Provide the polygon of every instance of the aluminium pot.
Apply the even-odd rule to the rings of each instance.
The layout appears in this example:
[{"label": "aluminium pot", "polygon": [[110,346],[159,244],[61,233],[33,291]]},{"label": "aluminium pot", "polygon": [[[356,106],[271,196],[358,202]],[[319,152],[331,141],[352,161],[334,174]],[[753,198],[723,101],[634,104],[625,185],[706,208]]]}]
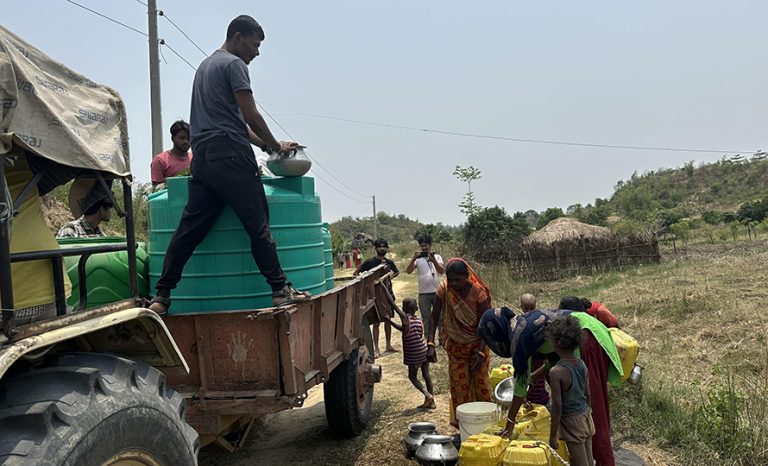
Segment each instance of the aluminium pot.
[{"label": "aluminium pot", "polygon": [[445,435],[427,435],[424,439],[415,456],[417,461],[420,466],[455,466],[459,460],[459,453],[453,443],[453,437]]},{"label": "aluminium pot", "polygon": [[408,425],[408,432],[403,441],[405,448],[405,454],[407,458],[412,459],[420,445],[422,444],[424,438],[428,435],[437,435],[437,425],[431,422],[413,422]]}]

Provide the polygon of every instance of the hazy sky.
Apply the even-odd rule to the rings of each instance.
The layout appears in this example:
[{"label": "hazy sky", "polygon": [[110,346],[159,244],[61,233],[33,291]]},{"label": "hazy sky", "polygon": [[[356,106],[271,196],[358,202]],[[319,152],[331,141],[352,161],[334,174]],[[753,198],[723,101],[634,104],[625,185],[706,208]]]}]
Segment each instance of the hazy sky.
[{"label": "hazy sky", "polygon": [[[610,195],[616,180],[628,178],[633,172],[680,165],[689,160],[710,161],[724,156],[716,153],[686,153],[590,148],[479,139],[343,122],[305,116],[297,112],[437,130],[519,138],[609,144],[753,151],[767,148],[768,68],[765,27],[768,22],[767,1],[551,1],[547,2],[367,1],[158,1],[158,7],[208,54],[222,44],[228,22],[239,14],[252,14],[263,26],[267,35],[259,56],[249,67],[255,96],[295,140],[307,145],[309,154],[355,192],[351,192],[319,166],[313,167],[326,221],[346,215],[370,215],[369,195],[376,195],[378,209],[431,222],[460,223],[464,219],[457,207],[466,188],[451,175],[455,165],[474,165],[484,176],[474,185],[478,202],[484,206],[500,205],[510,212],[589,202]],[[120,92],[127,105],[133,174],[148,182],[151,151],[147,38],[61,0],[2,0],[2,25],[73,69]],[[164,46],[161,68],[164,139],[170,145],[167,129],[176,118],[188,119],[193,70]],[[146,9],[139,0],[77,0],[82,4],[146,32]],[[164,18],[159,18],[160,37],[195,66],[205,57]],[[285,140],[289,137],[267,118],[274,133]]]}]

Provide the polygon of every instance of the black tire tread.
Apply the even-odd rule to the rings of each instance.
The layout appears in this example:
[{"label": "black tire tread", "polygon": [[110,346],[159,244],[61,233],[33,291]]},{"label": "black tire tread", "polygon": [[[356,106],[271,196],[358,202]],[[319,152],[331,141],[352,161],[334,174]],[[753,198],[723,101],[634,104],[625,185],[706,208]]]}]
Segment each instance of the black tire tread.
[{"label": "black tire tread", "polygon": [[[339,437],[348,438],[357,436],[364,430],[370,416],[373,394],[373,387],[371,387],[370,400],[367,409],[363,410],[358,407],[356,382],[359,352],[359,347],[350,352],[349,357],[335,368],[331,373],[328,380],[324,384],[324,396],[326,417],[332,434]],[[373,355],[372,337],[366,320],[363,321],[363,330],[364,342],[369,351],[369,355]]]},{"label": "black tire tread", "polygon": [[157,396],[168,408],[168,412],[179,417],[173,422],[181,426],[182,434],[196,459],[199,446],[198,434],[184,421],[185,405],[183,397],[167,385],[164,375],[156,369],[146,364],[116,355],[101,353],[67,353],[52,356],[46,366],[0,381],[0,465],[56,464],[51,457],[51,445],[77,427],[79,416],[92,410],[102,409],[107,401],[129,395],[128,391],[144,396]]}]

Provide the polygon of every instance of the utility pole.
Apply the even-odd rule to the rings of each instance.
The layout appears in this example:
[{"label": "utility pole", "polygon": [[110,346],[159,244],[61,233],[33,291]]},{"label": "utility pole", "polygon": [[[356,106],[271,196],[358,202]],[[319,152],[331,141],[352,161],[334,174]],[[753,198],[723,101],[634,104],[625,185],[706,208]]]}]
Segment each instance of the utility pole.
[{"label": "utility pole", "polygon": [[378,239],[378,223],[376,209],[376,203],[375,196],[372,196],[373,204],[373,224],[374,240]]},{"label": "utility pole", "polygon": [[152,155],[158,154],[163,151],[162,113],[161,108],[160,79],[160,66],[158,28],[158,12],[156,4],[156,0],[148,0],[147,4],[148,24],[149,60],[150,85],[151,126],[152,138]]}]

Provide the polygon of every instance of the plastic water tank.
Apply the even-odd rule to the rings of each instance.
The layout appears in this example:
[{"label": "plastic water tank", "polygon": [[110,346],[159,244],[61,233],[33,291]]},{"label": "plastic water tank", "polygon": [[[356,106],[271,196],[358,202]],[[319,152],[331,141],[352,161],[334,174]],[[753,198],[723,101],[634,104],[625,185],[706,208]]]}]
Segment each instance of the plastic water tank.
[{"label": "plastic water tank", "polygon": [[[91,255],[87,260],[85,273],[88,292],[87,309],[126,299],[131,298],[127,251],[118,251]],[[147,296],[149,288],[148,281],[148,255],[144,243],[138,243],[137,254],[137,268],[138,288],[140,296]],[[66,248],[101,245],[106,244],[121,243],[127,240],[122,237],[99,237],[95,238],[66,238],[57,240],[61,247]],[[64,257],[65,268],[72,284],[72,294],[68,301],[68,305],[75,306],[79,305],[79,287],[78,264],[80,256]]]},{"label": "plastic water tank", "polygon": [[334,278],[334,263],[332,243],[332,238],[329,225],[328,223],[324,223],[322,229],[324,248],[325,271],[326,289],[327,290],[333,289],[335,285]]},{"label": "plastic water tank", "polygon": [[[250,240],[233,210],[228,206],[219,217],[206,237],[197,248],[185,267],[179,284],[172,292],[172,305],[168,313],[177,314],[263,308],[271,306],[271,289],[259,271],[251,254]],[[282,267],[288,279],[297,288],[314,294],[324,292],[326,284],[320,199],[314,191],[314,179],[310,177],[288,178],[262,178],[270,210],[270,226]],[[175,177],[167,180],[167,189],[149,196],[149,265],[150,285],[153,291],[162,270],[163,260],[172,235],[177,227],[188,198],[188,177]]]}]

